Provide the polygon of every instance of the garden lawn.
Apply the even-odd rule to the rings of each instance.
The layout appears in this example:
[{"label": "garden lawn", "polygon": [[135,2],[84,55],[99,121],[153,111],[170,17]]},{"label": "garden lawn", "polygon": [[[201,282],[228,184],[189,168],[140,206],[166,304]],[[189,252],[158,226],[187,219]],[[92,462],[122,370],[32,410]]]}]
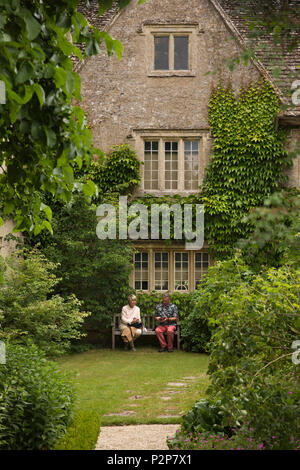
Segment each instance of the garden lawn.
[{"label": "garden lawn", "polygon": [[[208,377],[206,373],[209,358],[206,354],[189,353],[177,350],[172,353],[159,353],[153,348],[138,348],[136,352],[104,349],[89,351],[60,358],[56,361],[62,370],[75,371],[73,379],[77,394],[76,412],[83,412],[88,411],[96,414],[100,417],[101,425],[145,424],[156,423],[180,423],[180,417],[170,417],[186,413],[195,402],[205,396],[205,391],[208,385]],[[105,416],[109,414],[125,412],[132,411],[130,416]],[[183,383],[187,386],[167,386],[168,382]],[[171,397],[167,401],[161,397]],[[189,380],[185,377],[195,377]],[[165,418],[158,416],[170,416]],[[169,393],[173,391],[178,393]]]}]

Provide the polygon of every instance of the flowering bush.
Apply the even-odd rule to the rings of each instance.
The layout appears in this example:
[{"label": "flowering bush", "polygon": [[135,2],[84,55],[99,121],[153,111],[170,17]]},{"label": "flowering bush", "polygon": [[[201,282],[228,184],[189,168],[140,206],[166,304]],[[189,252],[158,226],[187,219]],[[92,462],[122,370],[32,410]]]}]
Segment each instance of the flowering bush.
[{"label": "flowering bush", "polygon": [[[211,380],[207,395],[221,401],[221,410],[223,414],[222,425],[224,429],[233,427],[238,430],[232,438],[243,448],[250,443],[262,444],[267,449],[296,449],[300,430],[299,407],[300,403],[299,366],[292,362],[292,343],[300,337],[300,270],[294,263],[276,268],[265,268],[258,274],[246,265],[241,256],[237,255],[234,259],[221,262],[210,268],[203,282],[195,293],[196,304],[195,308],[202,316],[204,311],[213,336],[210,345],[210,362],[208,370]],[[187,431],[203,433],[204,429],[191,429]],[[217,431],[211,425],[210,431],[213,435]]]},{"label": "flowering bush", "polygon": [[[265,450],[266,448],[264,441],[260,438],[255,439],[250,437],[247,437],[245,433],[238,431],[236,434],[234,428],[232,431],[233,435],[229,437],[221,433],[190,433],[183,432],[182,429],[178,429],[174,436],[168,436],[167,440],[167,444],[170,450]],[[293,449],[300,450],[300,439],[296,440],[292,435],[290,439]],[[272,436],[273,444],[268,447],[271,450],[278,448],[280,440],[276,436]]]}]

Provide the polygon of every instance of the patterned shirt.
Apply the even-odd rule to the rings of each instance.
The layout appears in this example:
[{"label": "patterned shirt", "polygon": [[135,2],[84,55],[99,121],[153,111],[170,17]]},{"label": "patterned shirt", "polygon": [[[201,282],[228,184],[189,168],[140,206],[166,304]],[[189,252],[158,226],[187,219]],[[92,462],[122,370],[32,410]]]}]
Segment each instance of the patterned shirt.
[{"label": "patterned shirt", "polygon": [[[161,304],[160,304],[156,306],[155,317],[159,316],[163,318],[167,318],[174,317],[178,318],[178,310],[176,305],[171,303],[170,303],[166,306],[164,306],[162,302]],[[172,325],[176,325],[176,321],[169,321],[166,323],[160,322],[161,325],[165,325],[167,324]]]}]

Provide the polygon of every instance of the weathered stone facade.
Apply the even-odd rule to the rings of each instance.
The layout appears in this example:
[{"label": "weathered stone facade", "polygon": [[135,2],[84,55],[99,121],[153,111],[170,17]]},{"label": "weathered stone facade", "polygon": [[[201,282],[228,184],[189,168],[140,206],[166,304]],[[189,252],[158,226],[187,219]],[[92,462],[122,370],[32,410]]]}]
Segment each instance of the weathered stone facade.
[{"label": "weathered stone facade", "polygon": [[[221,17],[208,0],[189,0],[187,9],[186,2],[159,0],[148,0],[145,4],[137,6],[135,1],[119,14],[108,30],[113,37],[121,39],[124,46],[124,54],[119,63],[115,57],[109,58],[104,50],[100,55],[90,58],[80,71],[82,83],[82,104],[87,114],[94,138],[94,144],[107,152],[111,145],[126,141],[135,129],[171,129],[176,130],[205,129],[209,130],[207,106],[213,83],[217,83],[221,73],[223,79],[232,78],[234,89],[238,90],[241,85],[258,78],[260,74],[253,64],[236,67],[233,73],[229,73],[224,60],[233,57],[239,46],[228,31]],[[191,53],[195,68],[195,76],[149,76],[149,65],[153,60],[149,52],[148,36],[144,26],[150,24],[173,25],[195,25],[196,34]],[[217,75],[206,75],[217,71]]]}]

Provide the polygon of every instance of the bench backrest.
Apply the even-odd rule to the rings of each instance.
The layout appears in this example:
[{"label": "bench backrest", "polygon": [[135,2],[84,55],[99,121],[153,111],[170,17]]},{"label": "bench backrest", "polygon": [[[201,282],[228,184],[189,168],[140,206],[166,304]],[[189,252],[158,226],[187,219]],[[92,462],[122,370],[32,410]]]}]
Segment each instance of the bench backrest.
[{"label": "bench backrest", "polygon": [[[142,317],[142,321],[145,327],[150,330],[154,328],[155,324],[155,322],[154,315],[145,315]],[[115,314],[113,318],[114,327],[117,328],[119,328],[119,323],[121,315],[119,314]]]}]

